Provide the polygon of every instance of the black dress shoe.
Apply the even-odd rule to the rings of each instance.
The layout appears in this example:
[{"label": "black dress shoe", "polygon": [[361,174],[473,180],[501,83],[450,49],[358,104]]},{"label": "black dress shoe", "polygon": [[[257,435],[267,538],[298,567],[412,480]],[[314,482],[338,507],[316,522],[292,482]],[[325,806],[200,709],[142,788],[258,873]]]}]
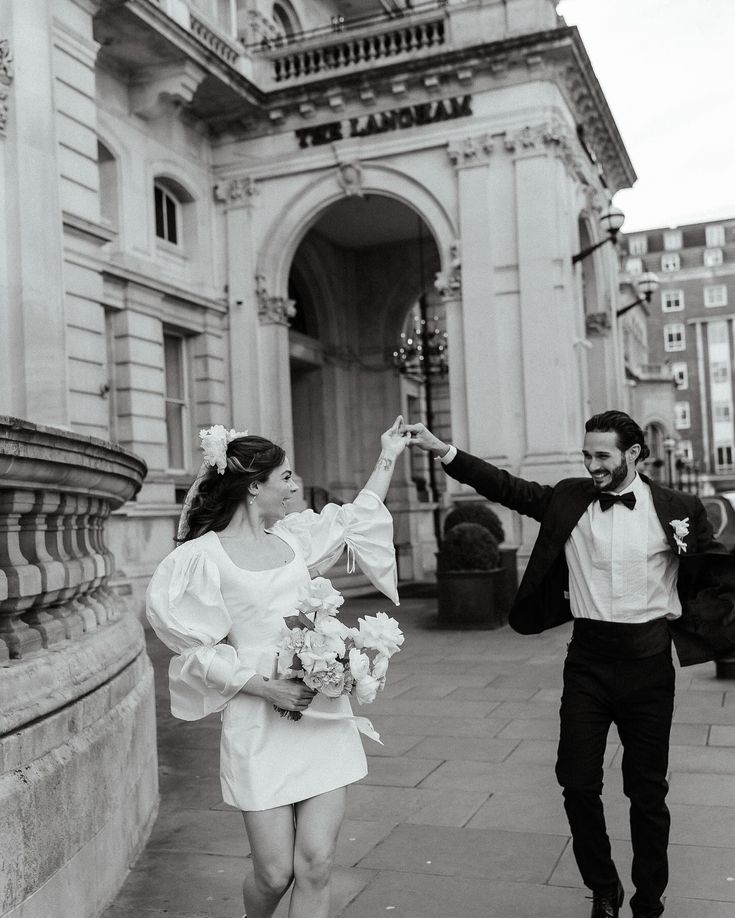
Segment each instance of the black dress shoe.
[{"label": "black dress shoe", "polygon": [[618,882],[617,890],[611,893],[605,894],[593,893],[593,900],[592,910],[590,918],[618,918],[620,907],[622,906],[624,898],[624,891],[622,885]]}]

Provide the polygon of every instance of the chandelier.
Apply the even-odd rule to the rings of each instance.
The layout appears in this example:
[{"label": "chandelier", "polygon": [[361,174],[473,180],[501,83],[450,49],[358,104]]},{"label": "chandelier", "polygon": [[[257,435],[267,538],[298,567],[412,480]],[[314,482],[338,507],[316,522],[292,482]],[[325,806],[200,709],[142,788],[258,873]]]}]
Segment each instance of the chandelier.
[{"label": "chandelier", "polygon": [[413,376],[423,380],[431,376],[445,376],[448,372],[448,332],[442,328],[438,315],[427,319],[425,299],[422,295],[419,301],[419,311],[412,316],[413,324],[411,330],[401,332],[398,348],[393,351],[393,364],[401,374]]}]

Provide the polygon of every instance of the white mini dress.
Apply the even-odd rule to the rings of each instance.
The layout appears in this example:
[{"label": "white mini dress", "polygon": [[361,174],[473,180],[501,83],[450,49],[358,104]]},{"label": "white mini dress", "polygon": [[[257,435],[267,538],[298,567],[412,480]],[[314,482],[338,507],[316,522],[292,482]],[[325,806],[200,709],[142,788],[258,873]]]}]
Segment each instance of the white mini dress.
[{"label": "white mini dress", "polygon": [[282,636],[283,618],[293,613],[300,595],[312,577],[323,573],[337,561],[347,545],[349,562],[353,557],[374,585],[398,606],[392,517],[376,494],[363,489],[352,504],[328,505],[318,514],[310,510],[288,515],[270,530],[292,548],[294,559],[274,570],[252,571],[237,567],[224,550],[217,533],[211,532],[178,546],[158,565],[147,591],[147,616],[158,637],[175,653],[168,668],[172,715],[189,722],[222,711],[220,770],[223,800],[244,811],[263,810],[300,801],[357,781],[367,774],[366,758],[348,696],[332,700],[318,694],[298,722],[280,716],[267,700],[239,691],[254,674],[275,677],[276,650]]}]

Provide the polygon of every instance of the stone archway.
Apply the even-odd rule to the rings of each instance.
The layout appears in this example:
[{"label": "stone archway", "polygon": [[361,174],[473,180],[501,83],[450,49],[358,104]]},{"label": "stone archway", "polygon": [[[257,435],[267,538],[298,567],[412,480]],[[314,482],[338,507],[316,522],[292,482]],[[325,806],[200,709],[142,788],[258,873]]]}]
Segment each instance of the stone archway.
[{"label": "stone archway", "polygon": [[[299,239],[289,267],[287,288],[298,312],[289,334],[294,469],[303,480],[305,500],[317,510],[328,498],[349,499],[368,476],[377,455],[379,435],[398,413],[423,419],[422,389],[415,379],[404,378],[394,369],[392,356],[409,313],[423,293],[438,297],[433,282],[443,262],[432,231],[414,207],[389,195],[366,192],[358,195],[343,195],[322,208]],[[402,519],[398,508],[397,539],[403,546],[404,577],[424,572],[426,558],[433,558],[430,506],[418,499],[417,482],[427,474],[413,467],[429,461],[422,455],[404,460],[395,477],[391,500],[406,509]]]}]

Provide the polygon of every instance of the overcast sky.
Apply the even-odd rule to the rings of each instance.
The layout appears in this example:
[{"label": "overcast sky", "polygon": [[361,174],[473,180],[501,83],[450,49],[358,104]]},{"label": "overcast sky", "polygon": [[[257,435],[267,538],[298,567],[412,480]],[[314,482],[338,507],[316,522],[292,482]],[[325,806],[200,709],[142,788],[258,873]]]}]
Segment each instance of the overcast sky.
[{"label": "overcast sky", "polygon": [[558,9],[569,25],[577,25],[638,177],[633,188],[619,192],[613,200],[627,214],[623,232],[735,216],[735,0],[559,0]]}]

